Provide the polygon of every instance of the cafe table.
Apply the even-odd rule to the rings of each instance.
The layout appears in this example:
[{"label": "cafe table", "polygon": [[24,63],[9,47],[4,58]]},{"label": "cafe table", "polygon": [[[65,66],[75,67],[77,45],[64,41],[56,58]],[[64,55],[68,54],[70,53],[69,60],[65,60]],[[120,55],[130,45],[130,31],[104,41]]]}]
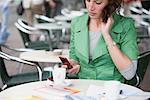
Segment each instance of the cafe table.
[{"label": "cafe table", "polygon": [[[0,100],[64,100],[64,99],[66,95],[70,95],[85,94],[88,90],[89,86],[93,85],[104,88],[104,83],[105,81],[98,80],[94,80],[76,79],[67,79],[64,81],[69,82],[70,82],[70,85],[66,86],[52,86],[52,82],[48,80],[49,81],[40,81],[28,83],[11,87],[1,92],[0,93]],[[123,84],[121,84],[121,87],[122,91],[127,93],[129,95],[125,97],[125,96],[121,99],[118,100],[147,100],[149,99],[146,99],[150,97],[150,95],[149,95],[141,90],[135,87],[129,85]],[[94,88],[92,92],[91,90],[91,93],[96,93],[96,92]],[[103,90],[98,90],[101,91]]]},{"label": "cafe table", "polygon": [[35,62],[39,62],[52,63],[56,64],[61,63],[61,59],[60,61],[59,56],[66,57],[68,58],[68,55],[63,54],[65,55],[60,54],[60,52],[47,51],[43,50],[33,50],[35,51],[24,52],[20,53],[19,57],[22,59],[29,61]]},{"label": "cafe table", "polygon": [[56,22],[54,23],[35,23],[34,26],[35,28],[40,29],[53,30],[61,30],[65,28],[65,29],[69,29],[71,25],[70,23],[64,22]]},{"label": "cafe table", "polygon": [[[57,38],[56,42],[57,46],[59,44],[61,36],[64,37],[65,33],[65,29],[66,30],[70,29],[71,24],[66,22],[56,22],[54,23],[36,23],[35,22],[34,27],[41,30],[49,30],[50,34],[49,35],[50,38],[54,37],[54,33],[56,36],[56,40]],[[52,32],[55,30],[59,30],[62,32]]]},{"label": "cafe table", "polygon": [[[45,63],[49,63],[52,65],[50,66],[46,66],[44,67],[44,71],[49,71],[51,72],[54,66],[57,65],[61,64],[62,63],[60,59],[59,60],[60,55],[61,57],[65,57],[68,58],[68,54],[69,50],[67,49],[56,49],[52,51],[38,50],[36,50],[25,52],[20,53],[19,58],[21,58],[21,59],[29,61],[43,64]],[[20,67],[19,71],[20,70],[21,73],[22,67]]]},{"label": "cafe table", "polygon": [[72,18],[67,17],[67,16],[62,15],[58,15],[53,18],[58,21],[62,21],[71,22]]}]

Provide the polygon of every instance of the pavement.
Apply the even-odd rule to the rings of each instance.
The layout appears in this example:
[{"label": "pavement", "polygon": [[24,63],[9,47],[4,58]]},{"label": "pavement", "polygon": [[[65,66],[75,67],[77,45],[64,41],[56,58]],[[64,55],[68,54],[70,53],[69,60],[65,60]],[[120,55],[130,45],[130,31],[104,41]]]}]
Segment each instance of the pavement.
[{"label": "pavement", "polygon": [[[11,34],[8,39],[6,43],[8,45],[14,48],[24,48],[23,43],[21,39],[20,35],[18,31],[14,25],[14,22],[18,21],[17,20],[17,18],[21,17],[17,15],[16,12],[16,7],[15,5],[11,5],[10,8],[10,12],[9,27],[8,29]],[[141,85],[140,85],[143,90],[150,91],[150,76],[149,78],[150,74],[150,66],[147,70],[146,74],[145,75],[144,80]],[[18,64],[13,62],[7,62],[6,60],[6,66],[8,67],[6,67],[9,74],[10,75],[18,74]],[[147,50],[150,50],[150,38],[149,40],[145,39],[143,39],[139,45],[140,52],[143,52]],[[23,73],[30,71],[35,71],[35,69],[30,67],[27,67],[25,64],[23,67]],[[10,54],[14,55],[15,56],[19,56],[19,53],[17,52],[12,51],[8,50],[3,50]],[[23,17],[25,17],[24,15]]]}]

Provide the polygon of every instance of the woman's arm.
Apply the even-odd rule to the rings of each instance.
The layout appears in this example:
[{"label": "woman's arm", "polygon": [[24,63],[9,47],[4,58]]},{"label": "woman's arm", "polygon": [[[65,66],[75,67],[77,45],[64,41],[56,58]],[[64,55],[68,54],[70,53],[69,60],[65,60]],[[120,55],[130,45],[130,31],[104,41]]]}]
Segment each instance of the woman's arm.
[{"label": "woman's arm", "polygon": [[125,69],[120,71],[120,72],[122,75],[122,77],[123,75],[125,79],[128,80],[132,79],[135,75],[136,74],[137,66],[137,60],[133,60],[132,62],[133,63],[126,67],[128,68]]},{"label": "woman's arm", "polygon": [[[113,61],[117,68],[120,72],[126,70],[127,70],[130,65],[133,65],[132,67],[134,67],[133,62],[132,64],[132,60],[137,60],[133,58],[132,57],[130,54],[135,53],[136,56],[137,52],[135,51],[134,50],[138,48],[135,46],[135,49],[134,46],[130,46],[130,45],[137,45],[135,44],[136,42],[136,36],[134,30],[135,32],[135,29],[131,29],[135,27],[131,27],[134,26],[132,25],[127,26],[131,28],[128,29],[129,30],[125,32],[128,32],[124,34],[126,34],[126,37],[124,37],[124,40],[121,47],[121,50],[119,49],[113,40],[109,33],[109,31],[113,22],[113,19],[111,18],[109,18],[107,22],[108,23],[103,23],[101,27],[102,31],[102,34],[108,48],[109,53]],[[136,71],[135,69],[133,73],[137,72]],[[133,49],[132,51],[132,48],[129,47],[133,47]],[[131,40],[129,39],[132,38]],[[128,48],[129,50],[126,49]],[[131,24],[133,24],[132,22]],[[128,53],[129,52],[131,53]]]}]

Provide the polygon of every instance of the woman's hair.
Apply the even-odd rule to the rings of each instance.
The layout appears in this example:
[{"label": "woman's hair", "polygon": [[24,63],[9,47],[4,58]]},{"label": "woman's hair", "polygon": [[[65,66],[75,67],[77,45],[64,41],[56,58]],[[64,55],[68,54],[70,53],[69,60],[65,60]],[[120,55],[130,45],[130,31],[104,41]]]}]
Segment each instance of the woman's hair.
[{"label": "woman's hair", "polygon": [[103,22],[105,22],[106,24],[108,17],[110,17],[111,16],[113,12],[118,11],[119,11],[119,10],[121,6],[122,0],[108,0],[108,5],[103,9],[102,16]]},{"label": "woman's hair", "polygon": [[[103,23],[104,21],[106,23],[108,18],[112,15],[113,12],[118,11],[119,11],[121,6],[122,0],[108,0],[108,5],[105,5],[107,6],[103,9],[102,14]],[[85,1],[86,0],[84,0],[84,5],[85,3]],[[87,5],[85,5],[85,6],[86,6]]]}]

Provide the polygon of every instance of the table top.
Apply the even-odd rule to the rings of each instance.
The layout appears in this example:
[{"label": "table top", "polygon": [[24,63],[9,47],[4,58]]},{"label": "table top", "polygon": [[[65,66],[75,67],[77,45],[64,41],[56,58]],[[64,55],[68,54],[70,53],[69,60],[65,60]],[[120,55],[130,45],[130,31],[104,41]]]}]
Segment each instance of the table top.
[{"label": "table top", "polygon": [[58,15],[54,17],[55,20],[60,21],[71,21],[72,19],[63,15]]},{"label": "table top", "polygon": [[85,13],[83,11],[73,10],[69,11],[71,10],[65,8],[61,10],[62,15],[63,15],[71,19],[75,18],[75,17],[83,15]]},{"label": "table top", "polygon": [[83,8],[79,11],[74,10],[67,12],[69,13],[63,13],[63,15],[58,15],[54,17],[55,20],[60,21],[70,21],[75,17],[83,15],[85,13],[87,13],[87,9]]},{"label": "table top", "polygon": [[[62,96],[66,94],[65,90],[61,90],[57,88],[51,86],[49,81],[40,81],[36,82],[33,82],[20,85],[9,88],[1,92],[0,93],[0,99],[5,100],[34,100],[28,98],[41,98],[39,99],[33,99],[36,100],[64,100],[64,96]],[[80,91],[83,93],[85,93],[90,85],[100,86],[103,87],[104,83],[104,81],[96,80],[91,80],[78,79],[74,79],[70,80],[66,80],[69,81],[73,84],[67,87],[73,90]],[[128,96],[126,99],[123,100],[147,100],[143,98],[147,97],[145,96],[141,96],[144,92],[141,90],[135,87],[130,86],[125,84],[121,84],[121,88],[122,87],[128,91],[129,93],[133,94],[132,96]],[[138,95],[135,95],[132,93],[136,93]]]},{"label": "table top", "polygon": [[64,29],[69,29],[71,25],[70,23],[64,22],[58,22],[54,23],[38,23],[34,24],[34,27],[38,29],[42,29],[53,30],[60,30],[66,28]]},{"label": "table top", "polygon": [[48,51],[42,50],[34,50],[36,51],[32,51],[20,53],[20,56],[18,56],[22,59],[35,62],[42,62],[57,63],[61,63],[61,59],[60,61],[59,56],[67,57],[68,59],[68,56],[66,55],[62,55],[57,52]]}]

